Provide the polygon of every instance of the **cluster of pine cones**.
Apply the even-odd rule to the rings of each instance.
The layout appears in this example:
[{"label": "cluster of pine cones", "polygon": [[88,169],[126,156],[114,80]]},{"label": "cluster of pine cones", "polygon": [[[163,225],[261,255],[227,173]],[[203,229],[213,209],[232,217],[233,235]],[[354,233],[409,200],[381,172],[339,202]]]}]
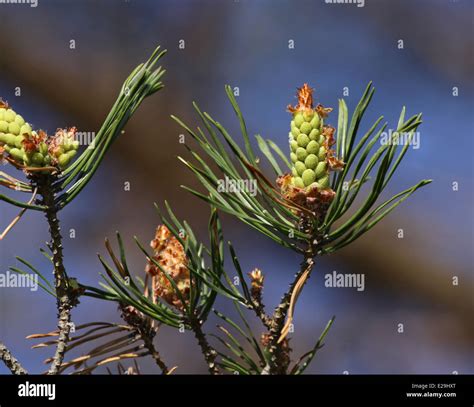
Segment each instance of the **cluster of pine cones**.
[{"label": "cluster of pine cones", "polygon": [[66,168],[70,163],[77,152],[80,143],[76,140],[76,128],[64,129],[58,129],[53,136],[49,136],[42,130],[34,131],[29,123],[26,122],[22,116],[18,114],[4,102],[0,100],[0,154],[5,154],[22,167],[55,167],[61,169]]}]

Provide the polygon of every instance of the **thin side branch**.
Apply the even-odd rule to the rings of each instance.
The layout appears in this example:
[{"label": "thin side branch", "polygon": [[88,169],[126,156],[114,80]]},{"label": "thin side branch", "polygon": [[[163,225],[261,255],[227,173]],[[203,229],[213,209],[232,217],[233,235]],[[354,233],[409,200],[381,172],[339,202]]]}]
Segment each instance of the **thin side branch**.
[{"label": "thin side branch", "polygon": [[[18,222],[27,210],[26,208],[22,208],[19,213],[10,223],[4,230],[0,235],[0,240],[3,240],[5,237],[9,232]],[[32,204],[36,197],[37,191],[36,187],[30,199],[27,204],[28,205]]]},{"label": "thin side branch", "polygon": [[255,269],[249,274],[251,281],[251,287],[250,294],[252,302],[252,308],[257,316],[265,327],[270,330],[272,326],[272,318],[266,314],[262,296],[263,289],[264,283],[264,276],[260,269]]},{"label": "thin side branch", "polygon": [[282,328],[280,337],[277,342],[280,343],[285,339],[289,332],[293,319],[294,311],[296,303],[303,288],[312,271],[312,265],[310,265],[298,279],[291,294],[287,316],[286,321],[283,328]]},{"label": "thin side branch", "polygon": [[267,329],[270,330],[272,326],[272,318],[266,314],[263,303],[254,301],[252,305],[253,305],[252,309],[253,309],[256,315]]},{"label": "thin side branch", "polygon": [[155,362],[161,370],[163,374],[167,375],[170,374],[170,370],[167,366],[162,359],[160,354],[156,349],[154,345],[153,340],[146,336],[142,336],[142,339],[144,343],[144,345],[150,353],[151,357],[153,358]]},{"label": "thin side branch", "polygon": [[211,375],[219,375],[220,372],[215,362],[217,355],[216,351],[208,342],[206,336],[202,330],[202,321],[200,321],[196,318],[192,318],[189,322],[193,331],[198,342],[208,367],[208,369]]},{"label": "thin side branch", "polygon": [[271,327],[268,334],[268,345],[267,349],[270,354],[270,361],[265,367],[261,374],[286,374],[288,367],[288,352],[289,350],[287,341],[281,340],[285,326],[285,319],[286,319],[291,307],[294,307],[294,302],[301,291],[305,282],[309,277],[314,266],[313,253],[312,247],[305,254],[305,258],[301,265],[300,269],[296,275],[288,290],[282,297],[280,303],[275,310],[272,318]]},{"label": "thin side branch", "polygon": [[165,375],[170,374],[172,370],[168,368],[154,344],[153,340],[157,332],[158,328],[154,326],[153,321],[138,311],[133,307],[120,304],[119,307],[122,313],[122,319],[133,327],[136,332],[142,340],[146,349],[147,349],[157,365]]},{"label": "thin side branch", "polygon": [[1,342],[0,343],[0,358],[11,372],[12,374],[17,375],[27,375],[28,373],[22,366],[19,362],[11,353],[5,345]]}]

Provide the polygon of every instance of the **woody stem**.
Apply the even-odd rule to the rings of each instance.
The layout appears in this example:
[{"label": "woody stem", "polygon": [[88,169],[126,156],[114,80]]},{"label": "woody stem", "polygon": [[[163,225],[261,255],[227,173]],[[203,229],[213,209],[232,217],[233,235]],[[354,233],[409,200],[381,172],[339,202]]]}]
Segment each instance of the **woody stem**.
[{"label": "woody stem", "polygon": [[207,364],[209,373],[212,375],[219,375],[220,372],[215,362],[217,357],[217,353],[215,349],[208,343],[206,336],[202,329],[202,321],[198,320],[198,318],[194,317],[189,319],[189,323],[194,333],[200,347],[205,360]]},{"label": "woody stem", "polygon": [[60,233],[60,226],[58,216],[58,208],[55,202],[55,190],[53,184],[56,179],[54,175],[46,175],[42,174],[35,177],[39,193],[42,197],[43,203],[47,208],[45,214],[49,226],[50,238],[50,248],[52,252],[53,271],[57,301],[58,325],[59,332],[55,354],[48,372],[49,376],[58,374],[63,360],[69,338],[71,326],[71,310],[75,304],[76,300],[75,296],[70,289],[66,272],[63,261],[63,256],[62,237]]},{"label": "woody stem", "polygon": [[0,343],[0,358],[11,372],[12,374],[17,375],[27,375],[28,373],[22,366],[18,360],[14,357],[6,346],[1,342]]},{"label": "woody stem", "polygon": [[279,305],[277,306],[271,319],[271,326],[269,332],[269,344],[267,348],[270,355],[270,360],[267,364],[261,374],[286,374],[288,366],[286,364],[288,350],[284,349],[284,343],[279,341],[290,306],[292,295],[296,287],[298,282],[304,273],[310,274],[314,266],[314,251],[311,245],[305,253],[305,256],[299,270],[295,275],[294,279],[290,285],[288,290],[282,297]]}]

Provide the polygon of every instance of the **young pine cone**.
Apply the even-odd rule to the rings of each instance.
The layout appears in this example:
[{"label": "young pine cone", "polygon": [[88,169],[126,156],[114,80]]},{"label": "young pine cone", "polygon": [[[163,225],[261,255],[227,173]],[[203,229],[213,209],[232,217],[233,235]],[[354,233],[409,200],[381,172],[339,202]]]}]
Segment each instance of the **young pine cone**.
[{"label": "young pine cone", "polygon": [[72,128],[66,130],[58,129],[55,135],[50,138],[43,130],[33,131],[31,125],[24,120],[22,116],[18,114],[13,110],[4,102],[0,100],[0,151],[8,153],[11,158],[21,165],[32,167],[56,166],[63,170],[71,161],[78,149],[79,144],[75,137],[76,128]]},{"label": "young pine cone", "polygon": [[342,170],[344,163],[333,156],[334,152],[331,148],[334,143],[334,128],[323,123],[324,119],[331,110],[320,105],[313,107],[313,90],[305,83],[298,91],[298,104],[294,107],[288,105],[288,110],[292,113],[291,130],[289,134],[290,146],[291,151],[290,156],[293,164],[291,174],[281,175],[277,181],[283,195],[288,199],[315,212],[320,216],[333,198],[335,194],[330,187],[330,170]]},{"label": "young pine cone", "polygon": [[[12,158],[20,162],[32,160],[34,164],[37,160],[39,163],[39,157],[28,154],[24,147],[23,142],[24,138],[30,138],[33,136],[31,125],[25,122],[24,118],[13,110],[4,102],[0,100],[0,144],[7,153],[9,153]],[[47,151],[47,147],[45,143],[42,147],[43,151]]]},{"label": "young pine cone", "polygon": [[[165,225],[160,225],[156,230],[155,240],[153,239],[150,244],[154,251],[154,259],[175,283],[181,295],[186,302],[189,298],[190,284],[190,275],[188,267],[188,261],[183,247],[178,240]],[[146,267],[146,272],[152,276],[152,285],[155,298],[164,300],[169,304],[181,309],[183,308],[183,304],[169,280],[162,270],[152,262],[150,260]]]},{"label": "young pine cone", "polygon": [[334,142],[333,136],[334,132],[334,128],[323,125],[324,117],[333,109],[326,109],[319,105],[313,109],[313,99],[312,95],[313,91],[306,83],[298,91],[298,103],[295,107],[289,106],[288,109],[293,115],[293,119],[291,122],[291,132],[289,133],[291,153],[292,169],[292,184],[298,188],[315,187],[320,190],[329,189],[329,169],[341,169],[343,164],[334,158],[332,154],[331,147]]}]

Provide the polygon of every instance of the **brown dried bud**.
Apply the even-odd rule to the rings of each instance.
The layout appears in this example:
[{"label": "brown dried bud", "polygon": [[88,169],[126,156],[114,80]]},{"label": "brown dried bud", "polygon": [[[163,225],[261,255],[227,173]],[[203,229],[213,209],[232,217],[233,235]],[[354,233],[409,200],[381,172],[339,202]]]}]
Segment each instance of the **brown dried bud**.
[{"label": "brown dried bud", "polygon": [[262,293],[264,280],[264,276],[260,269],[256,268],[249,273],[249,274],[251,282],[251,294],[252,298],[258,302],[260,302],[262,297]]},{"label": "brown dried bud", "polygon": [[249,273],[249,275],[251,279],[251,286],[259,289],[263,288],[264,276],[260,269],[256,268],[254,270]]},{"label": "brown dried bud", "polygon": [[188,260],[184,248],[177,238],[173,236],[169,229],[164,225],[160,225],[156,230],[155,239],[152,240],[150,244],[154,251],[153,259],[161,266],[161,269],[150,260],[144,270],[152,276],[152,283],[155,299],[161,299],[178,308],[182,309],[184,305],[166,275],[162,270],[164,270],[176,285],[182,297],[187,301],[189,297],[190,285],[190,275],[188,267]]}]

